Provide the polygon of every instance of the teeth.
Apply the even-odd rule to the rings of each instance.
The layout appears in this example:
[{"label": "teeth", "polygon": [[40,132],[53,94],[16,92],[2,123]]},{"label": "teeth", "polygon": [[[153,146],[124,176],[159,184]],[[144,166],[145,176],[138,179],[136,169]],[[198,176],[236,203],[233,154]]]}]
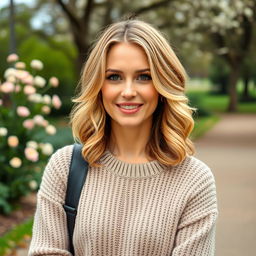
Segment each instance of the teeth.
[{"label": "teeth", "polygon": [[124,105],[119,106],[124,109],[135,109],[139,107],[139,105],[128,105],[126,106]]}]

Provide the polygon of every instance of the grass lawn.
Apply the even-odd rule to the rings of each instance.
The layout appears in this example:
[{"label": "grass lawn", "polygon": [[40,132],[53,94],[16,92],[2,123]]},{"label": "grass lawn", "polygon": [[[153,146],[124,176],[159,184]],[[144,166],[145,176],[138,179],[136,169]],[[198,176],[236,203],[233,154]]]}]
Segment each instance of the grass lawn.
[{"label": "grass lawn", "polygon": [[[196,98],[197,98],[199,105],[206,110],[213,112],[222,113],[226,112],[228,106],[229,100],[228,96],[224,95],[217,95],[209,94],[209,92],[198,91],[188,92],[189,97]],[[256,113],[256,101],[254,102],[239,102],[238,107],[238,113]]]},{"label": "grass lawn", "polygon": [[[211,87],[209,81],[204,79],[201,83],[200,80],[192,80],[192,85],[188,87],[188,91],[187,93],[192,102],[195,101],[195,106],[199,108],[200,107],[212,113],[222,113],[226,112],[229,103],[229,99],[228,95],[219,95],[210,93]],[[256,88],[251,84],[250,88],[249,93],[252,98],[254,98],[254,101],[248,102],[244,102],[238,101],[238,113],[256,113]],[[240,98],[242,94],[243,90],[243,85],[239,81],[237,90],[238,94],[238,98]]]}]

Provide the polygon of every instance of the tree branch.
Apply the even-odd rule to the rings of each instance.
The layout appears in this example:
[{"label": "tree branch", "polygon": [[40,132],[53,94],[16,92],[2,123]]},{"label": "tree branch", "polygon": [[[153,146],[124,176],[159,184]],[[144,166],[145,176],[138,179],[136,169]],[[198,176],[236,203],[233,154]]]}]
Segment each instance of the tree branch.
[{"label": "tree branch", "polygon": [[106,25],[111,23],[113,22],[111,16],[111,12],[113,8],[113,2],[112,0],[108,0],[108,2],[105,8],[105,14],[103,18],[103,26],[107,26]]},{"label": "tree branch", "polygon": [[249,21],[247,17],[244,16],[243,18],[244,20],[242,26],[244,32],[242,37],[241,35],[240,47],[243,53],[243,55],[247,55],[246,54],[249,50],[251,43],[252,39],[253,29],[252,21]]},{"label": "tree branch", "polygon": [[68,17],[69,18],[70,22],[74,27],[79,28],[81,26],[79,20],[69,7],[68,8],[67,4],[63,4],[65,3],[61,0],[56,0],[57,2],[61,7]]},{"label": "tree branch", "polygon": [[172,0],[163,0],[165,1],[156,2],[144,7],[142,7],[138,9],[133,11],[136,15],[139,15],[145,12],[161,7],[169,4]]},{"label": "tree branch", "polygon": [[[215,43],[218,48],[226,48],[227,46],[225,42],[225,38],[224,40],[223,34],[222,36],[221,34],[217,32],[214,32],[210,34],[211,37]],[[226,60],[227,61],[230,63],[232,63],[233,59],[232,60],[231,56],[229,52],[226,53],[222,55]]]},{"label": "tree branch", "polygon": [[84,9],[83,16],[82,21],[83,19],[83,24],[87,27],[88,27],[91,14],[93,13],[94,1],[95,0],[87,0],[87,4],[86,4]]}]

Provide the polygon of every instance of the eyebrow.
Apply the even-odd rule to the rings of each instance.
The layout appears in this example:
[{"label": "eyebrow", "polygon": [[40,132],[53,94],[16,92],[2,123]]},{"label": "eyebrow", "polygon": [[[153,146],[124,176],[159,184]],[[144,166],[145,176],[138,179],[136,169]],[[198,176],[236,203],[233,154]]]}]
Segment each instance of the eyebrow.
[{"label": "eyebrow", "polygon": [[[111,72],[124,73],[120,70],[114,69],[108,69],[107,68],[106,73],[109,72]],[[149,71],[151,70],[147,68],[145,69],[136,70],[135,73],[139,73]]]}]

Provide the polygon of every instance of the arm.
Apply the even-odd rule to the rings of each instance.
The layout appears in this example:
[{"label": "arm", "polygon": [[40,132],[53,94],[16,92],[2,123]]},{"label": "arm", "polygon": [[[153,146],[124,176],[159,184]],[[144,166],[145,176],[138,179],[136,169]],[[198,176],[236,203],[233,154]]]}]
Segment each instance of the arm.
[{"label": "arm", "polygon": [[187,255],[192,256],[215,256],[215,235],[216,221],[218,213],[217,206],[216,191],[214,178],[210,170],[207,170],[200,179],[194,183],[190,197],[188,202],[184,210],[178,226],[178,230],[176,234],[175,246],[171,256],[183,256]]},{"label": "arm", "polygon": [[71,255],[68,250],[68,238],[65,212],[63,206],[66,188],[67,173],[69,168],[69,164],[71,155],[68,151],[71,149],[68,146],[54,153],[49,161],[45,169],[39,191],[37,197],[37,206],[34,220],[32,240],[30,245],[29,256],[42,255]]}]

